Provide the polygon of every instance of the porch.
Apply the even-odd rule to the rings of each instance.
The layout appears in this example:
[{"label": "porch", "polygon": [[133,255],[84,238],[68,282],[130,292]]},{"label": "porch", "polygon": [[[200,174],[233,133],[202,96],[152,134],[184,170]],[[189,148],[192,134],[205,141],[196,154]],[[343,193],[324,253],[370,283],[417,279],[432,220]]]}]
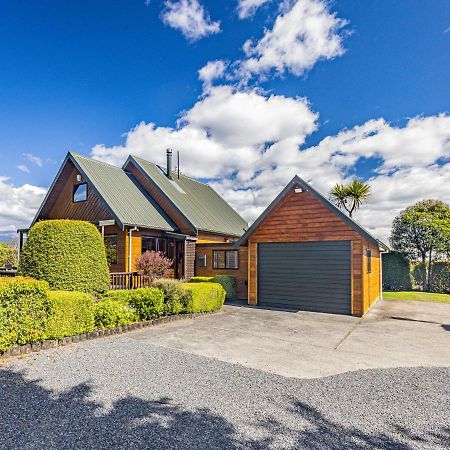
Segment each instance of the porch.
[{"label": "porch", "polygon": [[195,237],[177,233],[151,229],[139,229],[135,227],[128,227],[123,230],[117,225],[102,227],[101,231],[105,244],[111,276],[111,284],[115,286],[139,287],[149,283],[143,277],[137,273],[135,261],[139,256],[147,251],[156,251],[161,252],[168,258],[173,260],[172,277],[179,279],[189,278],[194,275],[195,255]]}]

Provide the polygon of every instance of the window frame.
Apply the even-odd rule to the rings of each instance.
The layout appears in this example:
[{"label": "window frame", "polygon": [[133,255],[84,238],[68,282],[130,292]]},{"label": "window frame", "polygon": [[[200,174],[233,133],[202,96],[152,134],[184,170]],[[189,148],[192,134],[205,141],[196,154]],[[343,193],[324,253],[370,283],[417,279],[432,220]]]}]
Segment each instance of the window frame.
[{"label": "window frame", "polygon": [[[212,267],[215,270],[239,270],[239,250],[222,250],[216,249],[218,250],[213,250]],[[237,263],[236,267],[227,267],[227,253],[234,253],[238,256],[236,261]],[[218,267],[216,263],[216,254],[218,253],[224,253],[224,267]]]},{"label": "window frame", "polygon": [[198,254],[197,257],[197,261],[198,267],[206,268],[207,266],[207,255],[205,254]]},{"label": "window frame", "polygon": [[369,275],[372,271],[372,250],[369,248],[366,249],[367,265],[367,272]]},{"label": "window frame", "polygon": [[[72,202],[75,203],[81,203],[87,201],[88,197],[88,184],[87,182],[83,182],[81,183],[76,184],[73,186],[72,195]],[[80,186],[83,186],[83,184],[86,188],[86,194],[84,199],[80,200],[75,200],[75,196],[76,192]]]},{"label": "window frame", "polygon": [[117,265],[118,263],[118,235],[116,234],[105,234],[103,237],[103,239],[105,247],[106,249],[106,238],[115,238],[115,243],[116,255],[115,262],[109,262],[108,260],[108,265]]},{"label": "window frame", "polygon": [[[145,253],[145,251],[153,251],[160,252],[164,254],[164,256],[167,256],[169,249],[169,243],[167,238],[159,236],[155,236],[145,235],[141,237],[141,254]],[[155,245],[155,250],[147,250],[149,249],[144,250],[144,242],[147,240],[153,240],[153,241]],[[165,247],[164,251],[160,249],[162,240],[163,242],[164,240],[164,247]]]}]

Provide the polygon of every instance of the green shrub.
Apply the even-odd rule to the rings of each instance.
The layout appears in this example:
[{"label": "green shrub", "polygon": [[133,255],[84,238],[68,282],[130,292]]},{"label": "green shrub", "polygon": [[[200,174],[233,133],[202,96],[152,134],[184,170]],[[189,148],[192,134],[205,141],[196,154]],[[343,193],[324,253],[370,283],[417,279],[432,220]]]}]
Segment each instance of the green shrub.
[{"label": "green shrub", "polygon": [[109,272],[105,248],[100,234],[94,225],[84,221],[62,220],[50,220],[36,223],[31,229],[21,254],[19,266],[19,274],[47,281],[52,289],[57,290],[78,291],[96,293],[105,292],[109,286]]},{"label": "green shrub", "polygon": [[173,315],[187,312],[190,302],[191,297],[190,293],[183,289],[179,280],[171,279],[161,279],[154,282],[154,286],[162,291],[164,295],[164,306],[163,315]]},{"label": "green shrub", "polygon": [[450,294],[450,262],[438,262],[433,264],[432,273],[431,292],[440,293],[446,293]]},{"label": "green shrub", "polygon": [[14,278],[0,278],[0,351],[4,351],[12,346],[35,342],[45,339],[45,332],[47,319],[51,311],[51,304],[47,297],[48,283],[21,277]]},{"label": "green shrub", "polygon": [[223,287],[219,283],[207,282],[201,282],[199,283],[183,283],[182,288],[189,292],[192,296],[189,300],[189,305],[186,312],[206,312],[220,309],[224,303],[226,293]]},{"label": "green shrub", "polygon": [[48,319],[46,329],[46,337],[49,339],[59,339],[63,337],[86,333],[93,331],[94,327],[94,302],[93,297],[89,294],[81,292],[67,291],[50,291],[46,294],[51,303],[51,314]]},{"label": "green shrub", "polygon": [[230,299],[232,300],[236,298],[236,284],[234,276],[224,275],[217,275],[213,277],[192,277],[189,281],[193,283],[206,282],[211,282],[218,283],[225,289],[226,295],[226,299]]},{"label": "green shrub", "polygon": [[6,243],[1,243],[0,241],[0,267],[6,266],[8,265],[12,266],[16,266],[17,264],[17,248],[14,242]]},{"label": "green shrub", "polygon": [[126,301],[119,299],[109,298],[99,301],[94,304],[94,319],[96,328],[101,329],[108,329],[130,324],[137,320],[137,316],[133,309],[129,305]]},{"label": "green shrub", "polygon": [[408,291],[412,289],[409,261],[399,253],[395,252],[391,252],[383,255],[382,256],[383,289],[390,291]]},{"label": "green shrub", "polygon": [[414,284],[413,288],[416,289],[422,290],[423,289],[426,278],[425,267],[421,262],[413,262],[411,265],[411,275],[413,286]]},{"label": "green shrub", "polygon": [[161,316],[164,310],[164,295],[161,290],[153,287],[148,288],[142,288],[130,290],[125,290],[111,291],[107,294],[109,299],[119,300],[126,303],[133,308],[137,316],[141,320],[147,320]]}]

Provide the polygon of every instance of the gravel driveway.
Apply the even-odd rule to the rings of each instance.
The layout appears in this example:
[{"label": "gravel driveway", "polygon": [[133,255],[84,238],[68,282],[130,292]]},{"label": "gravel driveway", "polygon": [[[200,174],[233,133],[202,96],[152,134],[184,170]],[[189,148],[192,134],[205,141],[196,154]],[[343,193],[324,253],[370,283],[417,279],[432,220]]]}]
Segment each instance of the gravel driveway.
[{"label": "gravel driveway", "polygon": [[398,368],[361,370],[317,379],[294,379],[170,348],[165,348],[133,338],[133,332],[41,352],[24,359],[15,359],[0,365],[0,448],[5,449],[73,449],[130,448],[178,449],[273,449],[437,449],[450,448],[450,368]]}]

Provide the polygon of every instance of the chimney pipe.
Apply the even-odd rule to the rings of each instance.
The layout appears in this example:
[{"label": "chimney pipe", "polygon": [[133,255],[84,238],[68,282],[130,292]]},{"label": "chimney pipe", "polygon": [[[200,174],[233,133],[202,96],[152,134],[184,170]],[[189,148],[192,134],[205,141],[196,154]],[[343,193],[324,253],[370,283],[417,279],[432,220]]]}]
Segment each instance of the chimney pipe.
[{"label": "chimney pipe", "polygon": [[166,154],[167,154],[167,158],[166,175],[169,179],[172,179],[172,149],[167,149]]}]

